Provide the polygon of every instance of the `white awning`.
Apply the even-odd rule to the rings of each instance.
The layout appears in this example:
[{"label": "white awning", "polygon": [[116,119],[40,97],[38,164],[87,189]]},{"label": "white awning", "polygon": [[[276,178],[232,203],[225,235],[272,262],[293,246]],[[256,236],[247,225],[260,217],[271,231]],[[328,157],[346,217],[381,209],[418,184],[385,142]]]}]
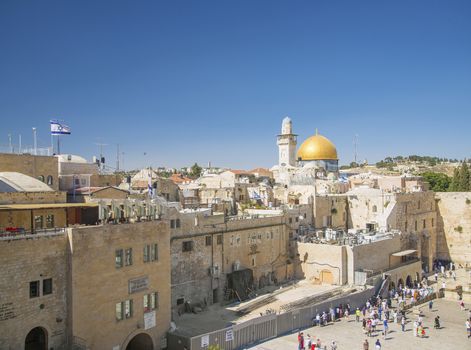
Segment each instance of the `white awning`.
[{"label": "white awning", "polygon": [[412,254],[418,251],[416,250],[405,250],[403,251],[397,252],[392,254],[392,256],[400,257]]}]

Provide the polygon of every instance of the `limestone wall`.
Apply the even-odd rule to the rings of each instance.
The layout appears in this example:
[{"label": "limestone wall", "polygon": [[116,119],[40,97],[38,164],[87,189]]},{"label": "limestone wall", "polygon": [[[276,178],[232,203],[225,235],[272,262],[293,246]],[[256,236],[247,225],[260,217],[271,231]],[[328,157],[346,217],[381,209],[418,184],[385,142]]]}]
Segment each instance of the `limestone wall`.
[{"label": "limestone wall", "polygon": [[0,172],[17,172],[36,178],[43,177],[45,182],[48,176],[52,176],[52,185],[49,185],[52,189],[57,190],[59,189],[58,173],[58,159],[53,156],[37,156],[25,154],[14,154],[0,153]]},{"label": "limestone wall", "polygon": [[437,222],[437,255],[439,259],[452,260],[456,263],[471,266],[471,192],[454,192],[450,193],[435,193],[438,215]]},{"label": "limestone wall", "polygon": [[[66,234],[27,238],[0,241],[0,349],[25,349],[25,339],[29,331],[36,327],[41,327],[45,329],[47,334],[47,348],[62,349],[66,343],[66,325],[67,321],[66,312],[66,274],[67,270],[66,249]],[[31,281],[40,281],[40,296],[30,298],[30,285]],[[52,294],[43,295],[42,287],[44,279],[52,278]]]},{"label": "limestone wall", "polygon": [[[90,349],[111,349],[117,346],[121,349],[125,349],[130,340],[137,334],[144,332],[151,336],[155,349],[160,349],[161,340],[170,325],[170,261],[169,230],[166,222],[158,221],[131,224],[109,225],[74,228],[68,230],[70,249],[70,284],[69,322],[72,335],[85,339]],[[156,325],[145,330],[143,299],[144,295],[157,291],[159,295],[159,306],[156,312]],[[116,304],[129,299],[133,299],[133,316],[117,322],[115,310]],[[131,266],[115,267],[115,253],[117,249],[127,249],[132,248],[133,262]],[[144,245],[158,243],[159,260],[146,263],[142,260]],[[135,279],[147,279],[147,285],[136,291],[130,290],[130,282]]]},{"label": "limestone wall", "polygon": [[32,203],[36,204],[49,203],[66,203],[66,192],[52,191],[50,192],[0,192],[0,204],[30,204]]},{"label": "limestone wall", "polygon": [[296,276],[301,279],[303,278],[321,283],[330,283],[326,280],[325,271],[328,271],[332,276],[332,284],[341,285],[347,283],[347,263],[345,246],[296,242],[300,262],[296,270]]}]

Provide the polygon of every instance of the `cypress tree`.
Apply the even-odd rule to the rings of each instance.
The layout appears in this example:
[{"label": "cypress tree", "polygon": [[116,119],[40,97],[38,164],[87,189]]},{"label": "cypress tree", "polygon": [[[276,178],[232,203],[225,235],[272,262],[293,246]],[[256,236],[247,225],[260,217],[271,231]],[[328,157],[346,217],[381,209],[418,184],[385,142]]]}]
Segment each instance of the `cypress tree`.
[{"label": "cypress tree", "polygon": [[466,161],[464,161],[459,171],[459,191],[465,192],[470,190],[470,175],[468,166]]},{"label": "cypress tree", "polygon": [[458,167],[454,169],[454,171],[451,183],[449,189],[450,192],[456,192],[460,191],[459,188],[460,169],[459,167]]}]

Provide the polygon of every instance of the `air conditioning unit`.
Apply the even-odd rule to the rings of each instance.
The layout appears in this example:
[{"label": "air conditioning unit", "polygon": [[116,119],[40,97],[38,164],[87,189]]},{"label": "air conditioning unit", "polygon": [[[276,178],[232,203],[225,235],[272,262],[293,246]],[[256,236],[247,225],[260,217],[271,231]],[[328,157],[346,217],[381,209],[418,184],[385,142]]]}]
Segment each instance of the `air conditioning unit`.
[{"label": "air conditioning unit", "polygon": [[209,275],[213,277],[218,277],[219,275],[219,266],[216,265],[214,266],[209,267]]},{"label": "air conditioning unit", "polygon": [[233,263],[233,271],[237,271],[240,270],[240,263],[241,262],[237,261]]}]

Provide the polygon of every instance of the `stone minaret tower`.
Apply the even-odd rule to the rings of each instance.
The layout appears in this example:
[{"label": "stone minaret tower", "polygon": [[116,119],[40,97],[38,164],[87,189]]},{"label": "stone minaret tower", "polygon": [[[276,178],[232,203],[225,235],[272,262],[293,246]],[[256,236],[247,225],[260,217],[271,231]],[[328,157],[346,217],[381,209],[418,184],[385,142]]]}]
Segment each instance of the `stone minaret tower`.
[{"label": "stone minaret tower", "polygon": [[292,166],[296,166],[296,153],[297,139],[297,135],[292,133],[292,120],[288,117],[283,118],[281,133],[282,134],[278,135],[277,142],[279,149],[279,165],[284,166],[288,165]]}]

